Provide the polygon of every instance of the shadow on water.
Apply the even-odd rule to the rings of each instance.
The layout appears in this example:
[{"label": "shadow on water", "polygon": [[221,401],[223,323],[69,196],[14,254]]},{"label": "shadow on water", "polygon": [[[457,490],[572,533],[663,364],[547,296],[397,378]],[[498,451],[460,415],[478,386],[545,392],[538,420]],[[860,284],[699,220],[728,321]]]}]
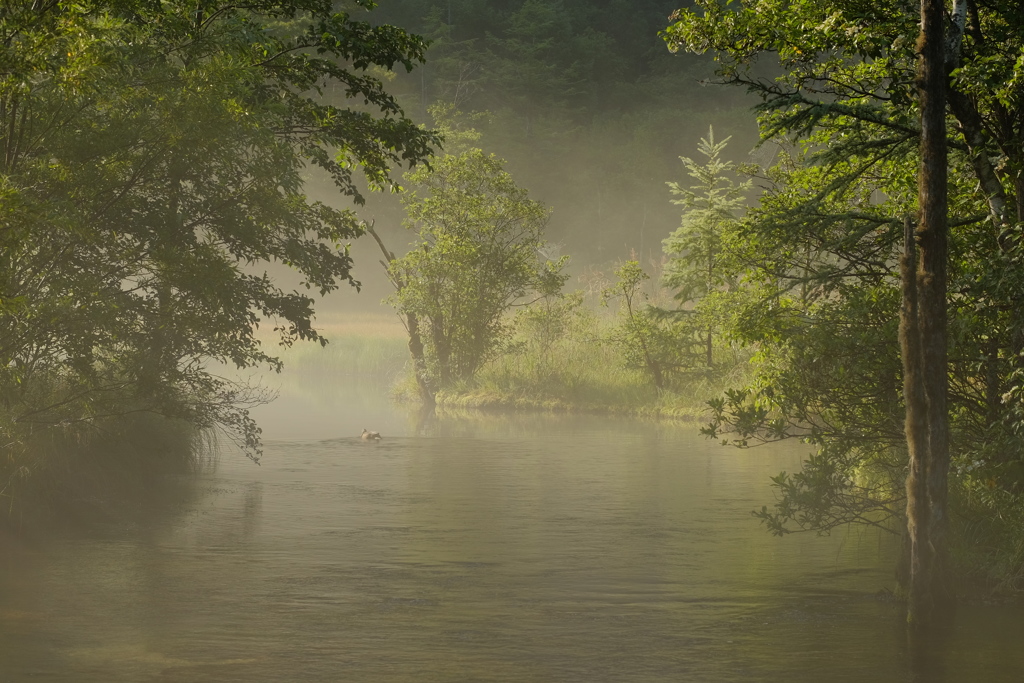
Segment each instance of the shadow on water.
[{"label": "shadow on water", "polygon": [[907,679],[913,683],[947,683],[946,653],[955,640],[954,626],[955,622],[955,615],[951,613],[944,616],[937,622],[924,627],[906,627],[906,649],[910,675]]}]

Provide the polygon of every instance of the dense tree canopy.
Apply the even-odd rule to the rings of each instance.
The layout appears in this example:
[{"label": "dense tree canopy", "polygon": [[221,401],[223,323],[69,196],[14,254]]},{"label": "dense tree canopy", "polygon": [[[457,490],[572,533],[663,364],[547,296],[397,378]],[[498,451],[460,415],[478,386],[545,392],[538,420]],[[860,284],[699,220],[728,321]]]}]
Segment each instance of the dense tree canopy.
[{"label": "dense tree canopy", "polygon": [[[509,325],[506,315],[513,305],[522,303],[528,294],[557,292],[565,281],[559,272],[565,261],[553,263],[542,257],[543,233],[550,211],[527,194],[504,169],[504,161],[471,144],[479,137],[475,131],[457,130],[452,122],[443,122],[451,152],[435,157],[430,165],[407,175],[410,187],[402,199],[407,215],[406,227],[415,231],[415,241],[408,253],[387,265],[397,289],[392,301],[407,320],[410,314],[423,323],[426,368],[432,387],[446,389],[456,382],[471,380],[482,364],[501,349],[502,334]],[[443,119],[452,113],[442,106],[434,112]]]},{"label": "dense tree canopy", "polygon": [[[776,482],[784,494],[775,510],[764,509],[763,517],[778,533],[793,528],[828,529],[851,520],[878,523],[901,513],[906,457],[897,337],[899,261],[905,218],[916,216],[919,127],[914,45],[919,19],[916,3],[748,1],[734,6],[703,0],[693,10],[680,10],[665,35],[672,48],[714,52],[720,58],[720,79],[758,93],[763,137],[781,144],[779,161],[763,171],[764,198],[744,222],[736,249],[748,287],[762,294],[733,331],[741,340],[760,345],[765,361],[759,380],[718,403],[717,430],[730,423],[740,438],[802,435],[821,448],[800,473],[780,475]],[[1020,53],[1022,39],[1020,10],[1011,3],[971,4],[960,48],[947,57],[950,164],[949,397],[955,495],[961,528],[968,524],[999,534],[1016,532],[985,511],[999,499],[1003,518],[1017,517],[1023,455],[1019,396],[1022,360],[1020,259],[1022,132]],[[777,77],[763,77],[766,55],[779,58]],[[947,35],[957,35],[957,23],[947,16]]]},{"label": "dense tree canopy", "polygon": [[391,26],[374,27],[356,17],[374,3],[358,0],[339,13],[325,0],[299,0],[245,5],[164,2],[8,3],[0,14],[0,147],[4,152],[0,169],[0,254],[0,385],[7,407],[6,424],[56,424],[139,408],[179,414],[202,423],[219,422],[233,426],[254,449],[258,431],[237,403],[245,396],[208,370],[209,360],[244,366],[277,362],[254,337],[258,324],[274,323],[283,343],[320,338],[310,324],[313,298],[306,292],[283,290],[263,272],[269,262],[283,263],[300,273],[304,288],[323,294],[352,279],[346,241],[360,233],[354,214],[310,200],[303,193],[304,177],[315,170],[330,177],[339,191],[360,202],[356,169],[374,186],[388,186],[391,166],[423,160],[437,139],[409,121],[369,68],[411,67],[423,58],[424,41]]}]

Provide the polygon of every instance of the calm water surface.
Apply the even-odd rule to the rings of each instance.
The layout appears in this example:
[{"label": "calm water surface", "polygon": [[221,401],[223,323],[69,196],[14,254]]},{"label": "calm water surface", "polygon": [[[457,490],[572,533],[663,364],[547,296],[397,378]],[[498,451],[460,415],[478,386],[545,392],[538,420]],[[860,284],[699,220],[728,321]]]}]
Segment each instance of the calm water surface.
[{"label": "calm water surface", "polygon": [[[891,585],[892,547],[872,532],[776,539],[761,530],[749,510],[771,501],[767,476],[799,465],[801,448],[729,450],[701,438],[694,427],[609,418],[528,416],[436,419],[422,424],[388,404],[379,392],[355,389],[347,404],[285,395],[280,409],[263,414],[269,440],[260,468],[230,451],[187,487],[178,503],[141,519],[100,525],[84,537],[56,539],[11,553],[0,561],[0,681],[342,681],[363,682],[442,681],[1024,681],[1024,613],[1007,607],[964,607],[946,640],[932,650],[937,664],[925,671],[915,666],[904,641],[901,610],[877,594]],[[355,437],[363,427],[383,431],[385,440],[367,444]]]}]

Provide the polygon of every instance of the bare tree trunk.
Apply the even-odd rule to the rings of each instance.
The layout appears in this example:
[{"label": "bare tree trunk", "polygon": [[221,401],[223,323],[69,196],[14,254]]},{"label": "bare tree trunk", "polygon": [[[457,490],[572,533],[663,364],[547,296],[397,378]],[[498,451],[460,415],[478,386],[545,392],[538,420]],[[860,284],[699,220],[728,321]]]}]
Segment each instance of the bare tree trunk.
[{"label": "bare tree trunk", "polygon": [[902,274],[903,300],[900,335],[904,369],[904,392],[907,410],[905,427],[910,461],[907,481],[908,555],[908,623],[922,626],[950,599],[947,552],[947,481],[949,464],[946,343],[947,181],[948,177],[945,116],[946,54],[944,37],[942,0],[921,0],[922,27],[918,45],[919,60],[918,83],[922,128],[919,179],[919,222],[913,236],[907,224]]},{"label": "bare tree trunk", "polygon": [[413,369],[421,399],[425,405],[432,406],[436,405],[434,393],[430,388],[427,375],[424,347],[420,333],[418,317],[412,313],[407,313],[405,317],[405,324],[409,337],[408,346],[414,367]]},{"label": "bare tree trunk", "polygon": [[[413,364],[413,371],[421,399],[424,404],[431,407],[435,405],[435,395],[430,386],[427,374],[424,347],[420,333],[418,316],[414,313],[408,312],[402,317],[409,336],[408,346]],[[399,291],[406,285],[399,272],[392,271],[391,266],[395,258],[394,254],[387,249],[382,240],[373,228],[373,223],[365,225],[366,230],[375,240],[384,256],[383,265],[393,286]]]}]

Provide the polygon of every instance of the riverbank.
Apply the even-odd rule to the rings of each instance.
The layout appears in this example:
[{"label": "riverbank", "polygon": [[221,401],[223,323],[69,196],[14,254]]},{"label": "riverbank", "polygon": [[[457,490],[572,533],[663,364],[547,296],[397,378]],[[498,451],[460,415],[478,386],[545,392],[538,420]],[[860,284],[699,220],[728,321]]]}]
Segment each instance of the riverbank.
[{"label": "riverbank", "polygon": [[617,401],[618,396],[591,398],[576,396],[540,395],[520,392],[508,387],[481,387],[439,392],[436,397],[437,406],[457,409],[533,411],[561,413],[579,413],[671,419],[685,421],[703,420],[709,415],[706,401],[715,395],[705,393],[707,382],[695,382],[690,391],[683,390],[655,392],[637,391],[635,397]]},{"label": "riverbank", "polygon": [[[436,398],[438,405],[461,408],[520,410],[605,414],[693,421],[707,419],[710,414],[707,402],[722,395],[726,389],[741,385],[750,370],[746,363],[705,371],[697,371],[679,378],[666,388],[656,388],[642,371],[621,366],[622,361],[603,349],[594,349],[592,360],[564,355],[554,355],[539,363],[534,359],[510,358],[499,359],[486,366],[475,382],[439,392]],[[399,390],[407,395],[413,387],[405,384]]]},{"label": "riverbank", "polygon": [[[588,314],[556,338],[544,338],[513,327],[504,344],[483,364],[472,379],[457,382],[435,393],[437,406],[461,409],[546,411],[553,412],[606,414],[702,421],[709,415],[707,401],[722,396],[726,390],[746,385],[753,371],[748,355],[726,345],[716,348],[718,360],[713,368],[696,367],[667,373],[662,387],[656,386],[645,368],[632,365],[621,349],[607,339],[615,320]],[[396,319],[392,326],[382,321],[373,326],[372,346],[377,354],[386,348],[391,355],[391,360],[375,359],[369,365],[389,368],[393,384],[392,395],[395,400],[414,403],[420,401],[419,391],[412,373],[403,329]],[[360,344],[350,337],[340,336],[315,355],[293,356],[296,371],[306,374],[312,368],[351,372],[359,364]],[[355,320],[347,328],[365,327],[368,322]],[[337,326],[338,331],[344,333],[347,327]]]},{"label": "riverbank", "polygon": [[[512,410],[607,414],[702,421],[707,413],[706,401],[721,395],[726,388],[743,385],[750,368],[728,349],[722,352],[723,363],[712,371],[700,370],[675,377],[670,387],[658,389],[641,369],[628,367],[618,350],[602,340],[602,320],[590,319],[588,327],[547,344],[522,334],[512,335],[500,353],[485,363],[472,381],[458,383],[436,393],[437,405],[453,409]],[[403,403],[419,402],[418,390],[411,372],[406,332],[396,315],[363,313],[347,315],[335,314],[318,321],[318,327],[330,341],[324,348],[301,345],[280,352],[288,372],[297,382],[312,387],[348,376],[378,377],[389,385],[392,398]]]}]

